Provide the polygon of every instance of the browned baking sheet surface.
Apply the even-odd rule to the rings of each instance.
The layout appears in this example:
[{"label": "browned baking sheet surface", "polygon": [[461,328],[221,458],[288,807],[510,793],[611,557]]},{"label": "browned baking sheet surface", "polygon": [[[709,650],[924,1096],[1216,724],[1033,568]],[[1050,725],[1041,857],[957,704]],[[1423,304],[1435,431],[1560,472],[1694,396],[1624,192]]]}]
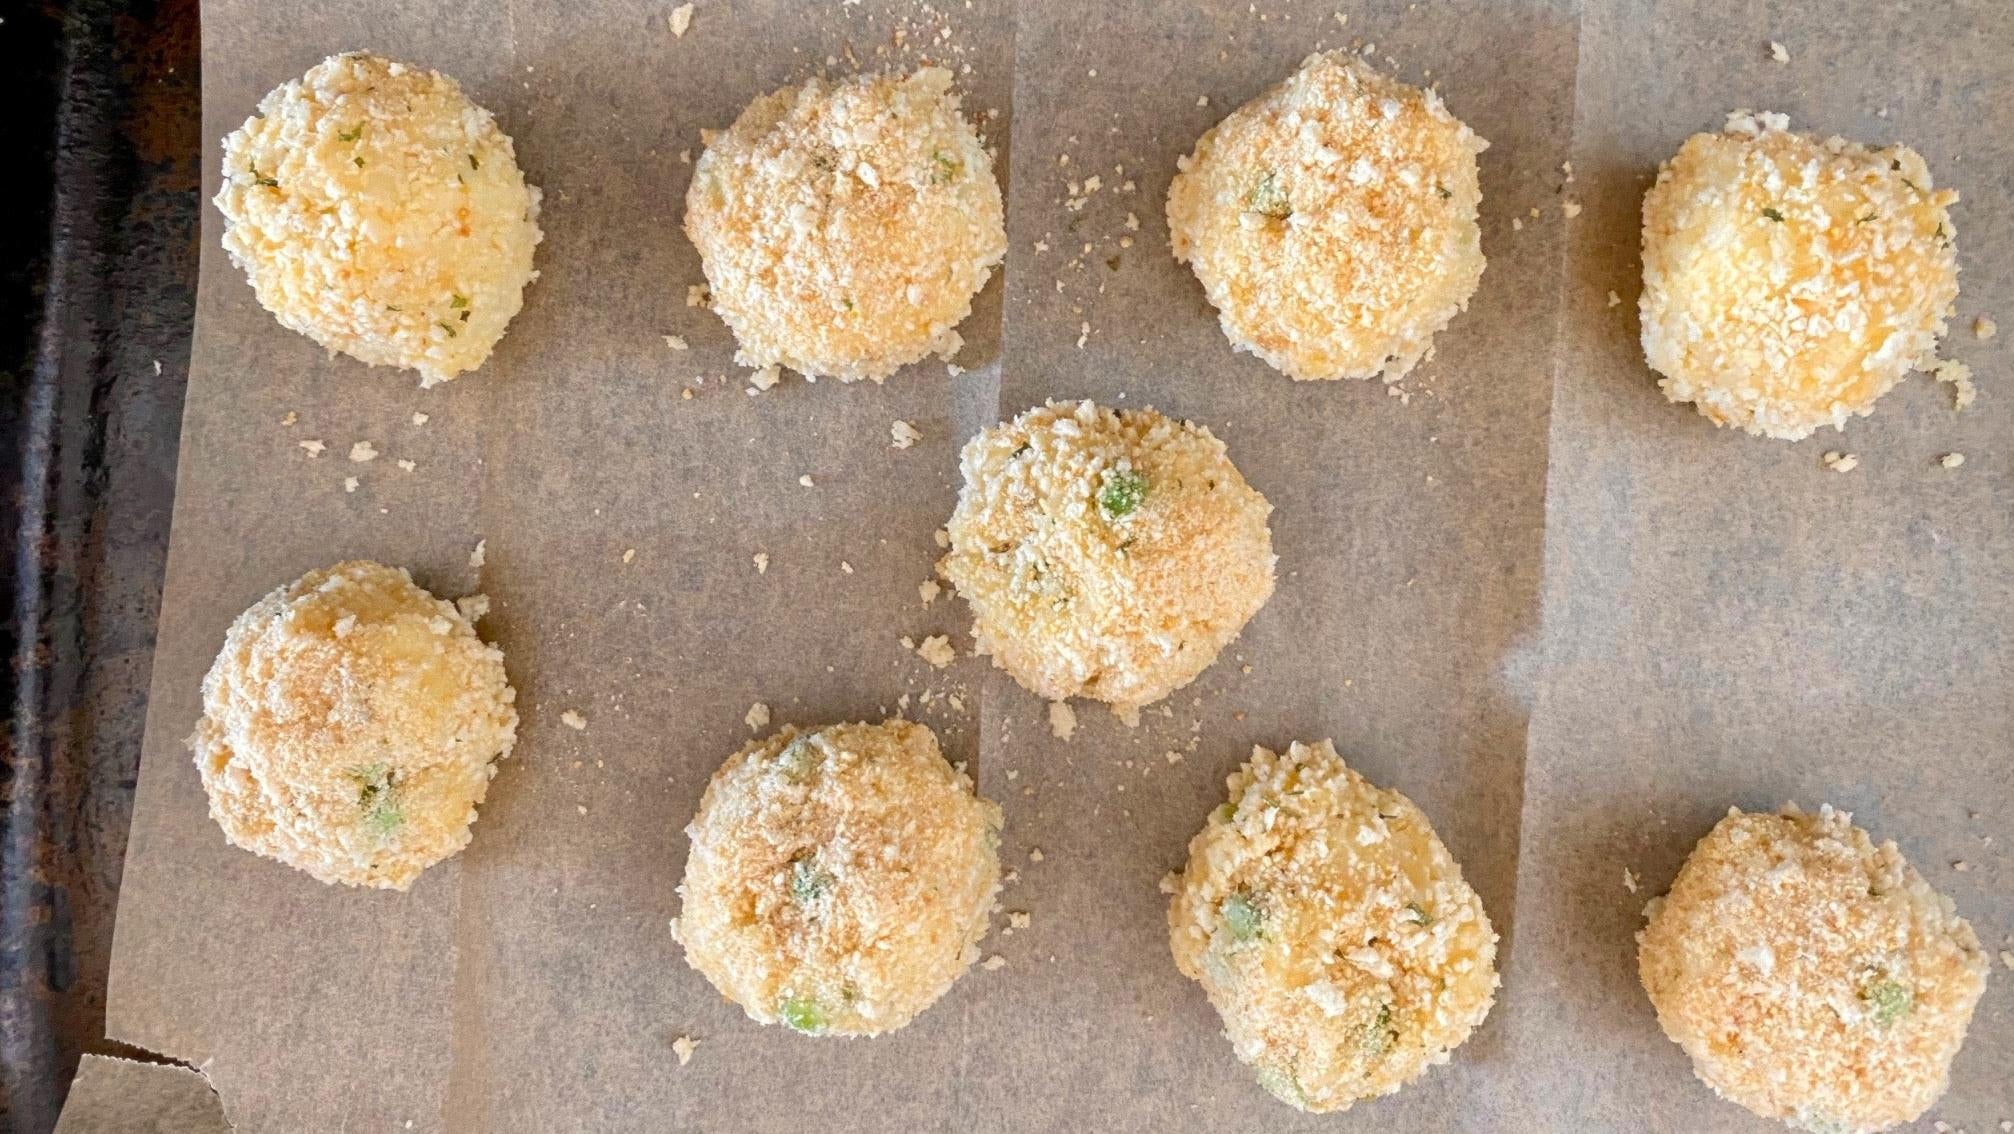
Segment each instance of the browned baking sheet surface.
[{"label": "browned baking sheet surface", "polygon": [[[1710,1095],[1658,1030],[1633,974],[1637,912],[1726,805],[1834,801],[1902,848],[1998,950],[2007,946],[2014,832],[2014,458],[2004,348],[1967,330],[2007,294],[2014,176],[2014,12],[1988,0],[1938,6],[1449,0],[1357,4],[701,2],[679,37],[667,3],[445,4],[210,1],[204,8],[205,177],[214,192],[221,141],[267,90],[335,51],[366,48],[449,72],[496,115],[545,198],[539,282],[489,365],[438,390],[337,357],[277,326],[221,251],[208,209],[177,515],[109,1007],[111,1035],[202,1067],[240,1130],[1456,1130],[1773,1130]],[[1504,935],[1500,1005],[1468,1045],[1403,1093],[1327,1119],[1296,1115],[1252,1086],[1198,989],[1173,969],[1158,888],[1250,746],[1329,737],[1370,778],[1408,793],[1432,816]],[[1954,416],[1946,389],[1914,380],[1846,432],[1791,445],[1728,435],[1659,396],[1635,346],[1636,209],[1655,163],[1741,105],[1787,111],[1797,127],[1914,144],[1955,188],[1963,289],[1949,350],[1981,373],[1978,406]],[[688,821],[708,774],[746,738],[752,702],[795,724],[894,714],[901,696],[1006,809],[1005,864],[1017,872],[978,968],[912,1026],[874,1041],[813,1041],[750,1023],[686,966],[669,932]],[[1131,727],[1084,703],[1071,740],[1052,736],[1046,706],[976,658],[936,671],[900,643],[942,633],[969,651],[968,613],[951,594],[922,604],[967,435],[1051,396],[1150,406],[1209,425],[1274,509],[1279,591],[1212,670]],[[685,301],[700,268],[678,225],[698,136],[784,82],[928,59],[952,66],[1009,195],[1010,259],[964,328],[963,374],[919,364],[881,386],[799,381],[750,397],[721,322]],[[332,889],[224,844],[185,752],[202,677],[231,618],[273,586],[347,556],[404,564],[438,593],[486,592],[525,720],[467,851],[401,894]],[[1162,202],[1176,160],[1207,127],[1320,48],[1355,46],[1410,82],[1431,82],[1483,137],[1483,286],[1400,396],[1373,383],[1293,383],[1228,348],[1193,276],[1169,257]],[[1978,1132],[2014,1116],[2014,979],[1992,981],[1938,1117]],[[1830,447],[1862,457],[1850,475],[1820,466]],[[890,448],[895,419],[922,431],[913,449]]]}]

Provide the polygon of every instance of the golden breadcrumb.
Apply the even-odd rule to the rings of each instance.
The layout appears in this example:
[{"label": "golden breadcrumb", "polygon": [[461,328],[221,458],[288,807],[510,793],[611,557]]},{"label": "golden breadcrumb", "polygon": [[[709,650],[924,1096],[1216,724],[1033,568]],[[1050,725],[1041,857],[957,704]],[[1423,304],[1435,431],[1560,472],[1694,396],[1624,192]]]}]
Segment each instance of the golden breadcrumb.
[{"label": "golden breadcrumb", "polygon": [[266,596],[236,620],[203,684],[203,713],[189,742],[215,819],[233,844],[300,869],[324,882],[405,890],[424,869],[464,848],[497,763],[513,749],[517,717],[500,650],[482,642],[458,609],[414,584],[406,570],[352,560],[310,573]]},{"label": "golden breadcrumb", "polygon": [[1442,1063],[1487,1015],[1498,981],[1494,966],[1496,936],[1482,905],[1422,812],[1402,794],[1373,786],[1347,767],[1328,740],[1313,746],[1296,743],[1283,755],[1261,748],[1227,781],[1230,797],[1195,838],[1169,910],[1171,949],[1180,972],[1203,985],[1240,1060],[1256,1068],[1261,1086],[1298,1109],[1316,1112],[1344,1110],[1357,1101],[1394,1092],[1432,1065]]},{"label": "golden breadcrumb", "polygon": [[1694,134],[1661,170],[1643,205],[1644,286],[1640,300],[1643,351],[1669,399],[1693,404],[1710,420],[1758,435],[1794,440],[1870,412],[1875,401],[1914,368],[1929,368],[1958,291],[1955,234],[1947,209],[1958,193],[1936,189],[1922,157],[1904,145],[1875,149],[1844,140],[1791,133],[1786,116],[1736,111],[1720,134]]},{"label": "golden breadcrumb", "polygon": [[976,796],[970,779],[946,762],[929,727],[897,719],[878,725],[844,723],[806,732],[791,727],[742,748],[715,773],[686,832],[691,841],[677,930],[690,964],[751,1018],[815,1035],[870,1036],[900,1028],[938,999],[975,959],[1000,882],[997,850],[1001,816],[997,806]]},{"label": "golden breadcrumb", "polygon": [[964,487],[948,527],[950,550],[937,567],[973,608],[976,646],[1031,691],[1051,702],[1078,695],[1106,702],[1124,714],[1161,698],[1197,677],[1272,594],[1275,562],[1267,522],[1271,507],[1237,472],[1221,443],[1204,427],[1172,420],[1150,409],[1115,411],[1088,402],[1051,402],[973,437],[961,454]]},{"label": "golden breadcrumb", "polygon": [[1006,250],[1002,200],[989,156],[959,110],[950,71],[927,66],[907,76],[870,76],[830,82],[818,79],[759,98],[699,157],[688,192],[684,229],[700,253],[715,309],[735,333],[743,366],[787,366],[809,376],[879,380],[933,352],[949,359],[961,344],[955,329]]},{"label": "golden breadcrumb", "polygon": [[542,234],[536,222],[540,196],[518,169],[511,139],[447,77],[364,53],[336,55],[268,94],[253,117],[224,140],[223,184],[214,201],[225,218],[224,247],[246,273],[260,301],[285,326],[368,364],[415,369],[429,386],[481,366],[519,310]]},{"label": "golden breadcrumb", "polygon": [[1647,907],[1648,925],[1638,934],[1640,974],[1665,1032],[1691,1056],[1696,1075],[1729,1101],[1817,1134],[1864,1134],[1914,1120],[1942,1095],[1990,965],[1970,925],[1905,862],[1893,841],[1877,845],[1843,813],[1824,806],[1814,817],[1790,805],[1775,815],[1731,811],[1694,849],[1666,896]]},{"label": "golden breadcrumb", "polygon": [[1192,266],[1230,341],[1295,379],[1400,378],[1428,353],[1434,336],[1465,308],[1485,268],[1480,246],[1478,156],[1488,144],[1448,112],[1438,96],[1383,75],[1344,51],[1311,55],[1294,75],[1234,112],[1202,136],[1170,185],[1167,211],[1174,256]]}]

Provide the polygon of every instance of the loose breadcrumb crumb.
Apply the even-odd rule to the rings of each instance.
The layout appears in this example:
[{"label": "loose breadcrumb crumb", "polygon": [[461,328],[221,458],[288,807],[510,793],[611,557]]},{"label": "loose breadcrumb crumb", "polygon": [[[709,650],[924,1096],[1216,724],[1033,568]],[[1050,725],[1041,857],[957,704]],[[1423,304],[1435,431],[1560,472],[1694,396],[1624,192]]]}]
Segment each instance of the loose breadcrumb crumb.
[{"label": "loose breadcrumb crumb", "polygon": [[758,731],[768,725],[771,719],[770,707],[765,703],[759,701],[752,704],[744,717],[745,724],[753,731]]},{"label": "loose breadcrumb crumb", "polygon": [[925,580],[918,586],[919,596],[923,605],[927,607],[931,605],[941,592],[941,586],[933,580]]},{"label": "loose breadcrumb crumb", "polygon": [[1788,50],[1782,42],[1772,41],[1768,44],[1769,52],[1773,60],[1779,63],[1787,63],[1791,59]]},{"label": "loose breadcrumb crumb", "polygon": [[[700,1041],[685,1035],[681,1035],[674,1040],[671,1046],[680,1067],[686,1066],[690,1061]],[[688,11],[691,5],[686,5]]]},{"label": "loose breadcrumb crumb", "polygon": [[1959,452],[1953,452],[1944,455],[1939,460],[1940,466],[1946,469],[1954,469],[1963,465],[1966,459],[1964,454]]},{"label": "loose breadcrumb crumb", "polygon": [[485,566],[486,558],[486,539],[479,539],[472,550],[468,558],[468,566],[478,570]]},{"label": "loose breadcrumb crumb", "polygon": [[682,38],[690,28],[694,12],[694,4],[686,3],[673,8],[668,17],[669,27],[675,37]]},{"label": "loose breadcrumb crumb", "polygon": [[1970,366],[1960,361],[1947,359],[1936,361],[1931,369],[1935,381],[1953,386],[1954,409],[1961,412],[1969,408],[1975,402],[1977,392]]},{"label": "loose breadcrumb crumb", "polygon": [[584,731],[587,726],[586,718],[576,710],[568,709],[559,714],[563,724],[576,731]]},{"label": "loose breadcrumb crumb", "polygon": [[1994,320],[1987,316],[1981,315],[1975,319],[1973,326],[1973,333],[1978,340],[1991,340],[1997,333],[1997,325]]},{"label": "loose breadcrumb crumb", "polygon": [[318,457],[326,450],[326,446],[321,440],[303,440],[297,443],[299,447],[306,451],[311,457]]},{"label": "loose breadcrumb crumb", "polygon": [[1073,708],[1068,703],[1059,701],[1049,703],[1048,718],[1052,735],[1058,739],[1069,740],[1078,726]]},{"label": "loose breadcrumb crumb", "polygon": [[1004,957],[997,953],[986,958],[982,963],[982,968],[987,971],[997,971],[1005,967],[1008,962]]},{"label": "loose breadcrumb crumb", "polygon": [[689,349],[689,343],[681,336],[667,334],[662,337],[668,348],[677,351],[685,351]]},{"label": "loose breadcrumb crumb", "polygon": [[1847,473],[1858,467],[1860,461],[1855,454],[1843,454],[1837,451],[1829,451],[1823,455],[1822,462],[1828,468],[1837,473]]},{"label": "loose breadcrumb crumb", "polygon": [[767,553],[759,552],[752,555],[752,562],[759,575],[765,574],[770,562],[770,558]]},{"label": "loose breadcrumb crumb", "polygon": [[927,636],[916,648],[917,655],[935,668],[945,668],[955,660],[956,653],[946,636]]},{"label": "loose breadcrumb crumb", "polygon": [[891,425],[891,447],[901,450],[906,450],[915,444],[923,436],[909,421],[897,419]]},{"label": "loose breadcrumb crumb", "polygon": [[350,461],[360,463],[371,461],[378,457],[379,453],[371,442],[366,440],[354,443],[349,452],[348,456]]}]

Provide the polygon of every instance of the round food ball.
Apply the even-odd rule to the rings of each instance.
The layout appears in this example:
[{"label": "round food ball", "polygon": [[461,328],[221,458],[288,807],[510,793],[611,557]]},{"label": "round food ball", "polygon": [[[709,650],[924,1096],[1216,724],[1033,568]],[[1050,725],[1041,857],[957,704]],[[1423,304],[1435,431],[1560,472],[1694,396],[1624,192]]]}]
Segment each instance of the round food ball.
[{"label": "round food ball", "polygon": [[1665,1033],[1690,1055],[1696,1075],[1722,1096],[1765,1118],[1779,1119],[1816,1134],[1863,1134],[1912,1121],[1941,1096],[1985,981],[1988,962],[1969,924],[1906,863],[1892,841],[1878,846],[1843,813],[1824,806],[1815,817],[1790,805],[1776,815],[1731,811],[1694,848],[1667,895],[1649,904],[1647,927],[1638,935],[1640,975]]},{"label": "round food ball", "polygon": [[248,277],[260,302],[285,326],[365,363],[417,370],[427,387],[482,365],[521,306],[523,289],[532,279],[540,191],[527,185],[516,163],[512,141],[449,77],[361,52],[332,57],[265,96],[256,114],[224,140],[223,185],[214,200],[225,219],[223,246]]},{"label": "round food ball", "polygon": [[1295,743],[1284,755],[1256,747],[1251,760],[1228,779],[1229,797],[1193,840],[1169,910],[1170,943],[1179,971],[1200,983],[1221,1016],[1238,1058],[1255,1069],[1260,1086],[1298,1109],[1314,1112],[1343,1111],[1359,1100],[1395,1092],[1431,1065],[1444,1063],[1488,1013],[1498,981],[1494,966],[1496,936],[1479,900],[1422,812],[1405,795],[1377,788],[1345,765],[1328,740],[1313,746]]},{"label": "round food ball", "polygon": [[1793,440],[1870,412],[1875,401],[1914,368],[1929,368],[1957,293],[1955,232],[1946,210],[1958,193],[1936,189],[1922,157],[1903,145],[1874,149],[1843,140],[1791,133],[1783,114],[1733,113],[1722,133],[1693,135],[1661,170],[1643,205],[1644,288],[1639,302],[1644,353],[1668,399],[1691,403],[1710,420],[1758,435]]},{"label": "round food ball", "polygon": [[1488,144],[1448,112],[1437,94],[1383,75],[1344,51],[1312,54],[1295,74],[1231,114],[1201,137],[1170,186],[1167,213],[1175,258],[1192,266],[1230,341],[1295,379],[1400,378],[1429,353],[1433,337],[1466,307],[1485,268],[1477,219],[1480,196],[1477,157]]},{"label": "round food ball", "polygon": [[1087,402],[1051,402],[973,437],[960,456],[964,484],[948,529],[950,550],[937,567],[973,608],[976,645],[1025,687],[1052,702],[1078,695],[1106,702],[1125,716],[1192,681],[1270,597],[1275,579],[1266,499],[1247,485],[1209,429],[1146,410],[1110,410]]},{"label": "round food ball", "polygon": [[266,596],[234,621],[203,685],[203,714],[188,742],[210,801],[210,812],[231,843],[306,872],[322,882],[403,890],[427,867],[463,849],[497,763],[513,749],[517,717],[500,650],[481,641],[461,611],[414,584],[406,570],[352,560],[308,574]]},{"label": "round food ball", "polygon": [[935,353],[949,359],[962,343],[955,329],[1006,250],[1002,200],[989,156],[960,110],[949,70],[928,66],[906,76],[864,76],[833,82],[818,79],[756,99],[726,132],[712,138],[696,165],[687,196],[685,230],[700,253],[714,308],[738,338],[740,363],[754,367],[786,366],[808,376],[882,380],[900,367]]},{"label": "round food ball", "polygon": [[976,958],[1000,879],[997,851],[1001,814],[994,804],[976,796],[970,778],[946,762],[929,727],[898,719],[879,724],[840,724],[803,732],[791,726],[742,748],[715,773],[686,832],[691,841],[676,931],[690,964],[754,1020],[813,1035],[872,1036],[900,1028],[937,1000]]}]

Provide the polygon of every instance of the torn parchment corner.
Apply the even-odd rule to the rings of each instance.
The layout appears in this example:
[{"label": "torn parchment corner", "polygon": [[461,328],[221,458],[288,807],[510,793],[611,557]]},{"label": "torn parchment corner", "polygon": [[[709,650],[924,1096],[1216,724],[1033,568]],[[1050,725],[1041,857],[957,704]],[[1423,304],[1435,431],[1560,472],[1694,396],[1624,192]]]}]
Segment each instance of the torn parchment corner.
[{"label": "torn parchment corner", "polygon": [[56,1129],[56,1134],[231,1134],[220,1098],[205,1075],[195,1068],[175,1062],[145,1062],[112,1056],[85,1054],[81,1062]]}]

